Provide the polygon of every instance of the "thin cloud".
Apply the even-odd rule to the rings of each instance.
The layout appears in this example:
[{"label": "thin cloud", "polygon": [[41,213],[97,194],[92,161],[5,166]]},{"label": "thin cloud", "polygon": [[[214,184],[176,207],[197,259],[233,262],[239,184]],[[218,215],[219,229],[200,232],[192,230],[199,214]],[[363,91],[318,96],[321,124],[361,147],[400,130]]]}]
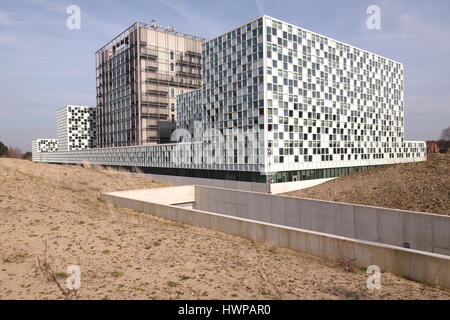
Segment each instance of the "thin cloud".
[{"label": "thin cloud", "polygon": [[0,26],[7,26],[11,25],[11,20],[8,13],[4,11],[0,11]]},{"label": "thin cloud", "polygon": [[[159,4],[169,9],[179,17],[184,20],[185,24],[192,25],[201,30],[201,34],[195,34],[195,35],[207,38],[218,35],[231,28],[233,26],[221,22],[229,20],[229,19],[220,20],[210,14],[213,10],[209,10],[210,12],[204,12],[204,10],[208,11],[205,7],[191,6],[193,2],[164,0],[158,0]],[[188,32],[194,34],[195,30]],[[184,29],[183,32],[187,32]]]},{"label": "thin cloud", "polygon": [[4,33],[0,33],[0,47],[9,48],[18,48],[22,46],[22,45],[19,39],[15,36],[11,34]]},{"label": "thin cloud", "polygon": [[265,0],[255,0],[255,4],[256,6],[260,16],[264,15],[265,13],[266,8],[265,4]]}]

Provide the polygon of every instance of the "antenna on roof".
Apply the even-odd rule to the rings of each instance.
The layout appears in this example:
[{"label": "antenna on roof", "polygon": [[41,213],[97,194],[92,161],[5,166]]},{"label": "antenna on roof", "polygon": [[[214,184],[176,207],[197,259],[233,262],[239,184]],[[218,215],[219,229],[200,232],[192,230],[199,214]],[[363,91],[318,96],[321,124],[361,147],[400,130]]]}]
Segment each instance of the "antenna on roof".
[{"label": "antenna on roof", "polygon": [[167,26],[163,28],[168,32],[172,32],[171,33],[175,32],[175,28],[170,26]]}]

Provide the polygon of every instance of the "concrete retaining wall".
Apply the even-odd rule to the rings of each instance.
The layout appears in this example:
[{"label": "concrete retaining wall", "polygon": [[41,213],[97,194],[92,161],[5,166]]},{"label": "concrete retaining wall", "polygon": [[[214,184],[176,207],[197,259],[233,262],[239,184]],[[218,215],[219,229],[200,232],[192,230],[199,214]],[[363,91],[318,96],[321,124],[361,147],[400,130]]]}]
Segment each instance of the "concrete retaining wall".
[{"label": "concrete retaining wall", "polygon": [[195,186],[173,186],[175,187],[170,187],[147,189],[134,190],[126,191],[114,192],[108,193],[108,195],[122,197],[134,200],[140,200],[162,204],[171,204],[190,203],[195,201]]},{"label": "concrete retaining wall", "polygon": [[311,187],[324,183],[331,180],[335,179],[337,178],[326,178],[322,179],[316,179],[310,180],[296,181],[280,183],[275,183],[270,185],[270,192],[271,194],[275,194],[286,193],[287,192],[299,190]]},{"label": "concrete retaining wall", "polygon": [[306,199],[249,192],[212,188],[197,186],[195,194],[195,209],[213,212],[296,228],[327,233],[356,239],[372,241],[395,246],[404,247],[406,242],[413,249],[442,254],[450,255],[450,216],[428,214],[399,210]]},{"label": "concrete retaining wall", "polygon": [[378,265],[382,271],[389,272],[420,282],[450,288],[450,257],[436,254],[402,248],[311,231],[293,228],[241,218],[197,210],[182,208],[170,205],[128,198],[120,193],[101,194],[101,199],[116,205],[151,214],[171,220],[192,225],[203,227],[225,232],[258,242],[266,242],[277,246],[289,248],[324,258],[334,260],[340,259],[346,261],[353,259],[356,266],[366,268],[370,265]]}]

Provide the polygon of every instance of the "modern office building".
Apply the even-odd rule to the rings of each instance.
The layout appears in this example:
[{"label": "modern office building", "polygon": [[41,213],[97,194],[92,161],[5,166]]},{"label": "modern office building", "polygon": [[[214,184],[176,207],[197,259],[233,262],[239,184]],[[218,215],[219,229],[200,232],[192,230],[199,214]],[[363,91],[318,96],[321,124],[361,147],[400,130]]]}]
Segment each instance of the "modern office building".
[{"label": "modern office building", "polygon": [[66,151],[79,150],[91,148],[94,148],[96,144],[96,108],[86,106],[68,105],[59,109],[57,113],[57,121],[58,147],[59,151]]},{"label": "modern office building", "polygon": [[158,123],[175,121],[176,95],[201,87],[201,54],[203,39],[198,37],[180,33],[169,27],[161,27],[155,24],[135,23],[96,53],[97,101],[98,113],[97,118],[97,145],[102,148],[109,147],[147,145],[161,142],[158,136]]},{"label": "modern office building", "polygon": [[[336,171],[344,173],[353,168],[401,162],[406,158],[423,156],[423,145],[404,141],[404,73],[402,64],[383,57],[270,17],[264,16],[205,43],[203,53],[203,97],[200,105],[192,105],[188,94],[179,96],[179,108],[183,114],[202,114],[201,120],[204,129],[218,129],[217,135],[234,135],[236,129],[257,134],[256,149],[246,158],[247,148],[235,148],[229,151],[236,155],[233,159],[235,164],[250,164],[249,168],[264,167],[261,171],[272,176],[273,182],[286,182],[300,180],[311,174],[310,169],[318,170],[315,175],[325,177]],[[190,130],[188,122],[184,121],[180,125]]]},{"label": "modern office building", "polygon": [[193,129],[196,121],[202,121],[203,101],[203,89],[198,89],[177,96],[176,111],[176,129],[186,129],[190,130],[193,135]]},{"label": "modern office building", "polygon": [[37,139],[32,142],[32,149],[42,153],[59,151],[58,150],[58,140],[56,139]]},{"label": "modern office building", "polygon": [[[84,159],[98,164],[141,167],[144,172],[165,175],[172,175],[283,186],[280,190],[296,189],[304,181],[322,182],[334,177],[380,165],[425,160],[426,147],[424,142],[404,141],[404,68],[400,63],[268,16],[263,16],[206,42],[202,45],[202,87],[192,91],[177,91],[177,129],[175,136],[175,144],[139,147],[95,149],[75,154],[47,154],[52,162],[79,162]],[[103,146],[115,146],[113,135],[107,136],[103,131]],[[146,120],[138,123],[141,129],[148,127]],[[103,100],[99,100],[100,110],[106,110]],[[144,140],[151,142],[146,135],[141,134]],[[98,128],[107,128],[104,121]],[[117,115],[109,119],[124,119]]]},{"label": "modern office building", "polygon": [[32,161],[37,162],[46,162],[49,160],[45,157],[41,156],[47,153],[56,153],[58,150],[58,140],[56,139],[37,139],[32,141]]}]

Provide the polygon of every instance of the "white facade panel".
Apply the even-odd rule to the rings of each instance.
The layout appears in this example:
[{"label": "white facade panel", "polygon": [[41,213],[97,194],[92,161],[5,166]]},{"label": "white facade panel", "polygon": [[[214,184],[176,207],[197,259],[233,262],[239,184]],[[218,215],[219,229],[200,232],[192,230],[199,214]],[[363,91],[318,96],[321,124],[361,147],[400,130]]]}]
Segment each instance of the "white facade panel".
[{"label": "white facade panel", "polygon": [[84,106],[68,105],[58,110],[57,115],[57,126],[59,146],[61,151],[81,150],[83,149],[94,148],[96,143],[96,108]]}]

